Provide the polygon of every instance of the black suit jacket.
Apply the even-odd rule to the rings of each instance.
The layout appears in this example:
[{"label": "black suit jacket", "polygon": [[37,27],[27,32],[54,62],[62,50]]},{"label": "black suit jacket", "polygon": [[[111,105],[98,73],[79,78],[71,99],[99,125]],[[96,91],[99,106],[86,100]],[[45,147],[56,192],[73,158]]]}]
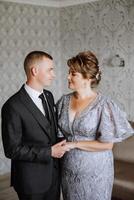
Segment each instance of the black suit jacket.
[{"label": "black suit jacket", "polygon": [[[57,125],[54,107],[54,100],[50,91],[44,90],[51,110],[52,118],[52,124],[50,124],[45,116],[41,112],[34,103],[27,93],[23,86],[16,94],[9,98],[2,108],[2,135],[4,150],[6,157],[11,158],[11,184],[17,192],[28,194],[44,193],[48,190],[51,185],[52,181],[52,176],[54,164],[54,160],[51,156],[51,146],[56,143],[56,137]],[[58,168],[58,164],[54,167]]]}]

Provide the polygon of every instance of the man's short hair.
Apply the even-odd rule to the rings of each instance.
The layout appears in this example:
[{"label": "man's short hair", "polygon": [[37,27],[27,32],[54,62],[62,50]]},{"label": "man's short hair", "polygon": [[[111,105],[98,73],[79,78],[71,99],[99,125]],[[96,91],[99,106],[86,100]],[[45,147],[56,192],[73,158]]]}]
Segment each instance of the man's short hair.
[{"label": "man's short hair", "polygon": [[27,75],[29,72],[30,66],[34,64],[39,61],[41,61],[44,57],[49,59],[53,60],[52,56],[45,52],[41,51],[33,51],[29,53],[26,57],[24,61],[24,69]]}]

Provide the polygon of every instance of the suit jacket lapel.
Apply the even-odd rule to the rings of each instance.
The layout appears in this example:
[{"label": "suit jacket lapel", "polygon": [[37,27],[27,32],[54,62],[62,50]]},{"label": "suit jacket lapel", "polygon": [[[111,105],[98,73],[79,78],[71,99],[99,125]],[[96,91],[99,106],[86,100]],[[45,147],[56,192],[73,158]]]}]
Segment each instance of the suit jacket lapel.
[{"label": "suit jacket lapel", "polygon": [[21,102],[24,104],[34,117],[43,129],[50,139],[51,139],[50,124],[47,119],[38,108],[34,103],[24,88],[24,87],[23,85],[20,91],[20,94]]}]

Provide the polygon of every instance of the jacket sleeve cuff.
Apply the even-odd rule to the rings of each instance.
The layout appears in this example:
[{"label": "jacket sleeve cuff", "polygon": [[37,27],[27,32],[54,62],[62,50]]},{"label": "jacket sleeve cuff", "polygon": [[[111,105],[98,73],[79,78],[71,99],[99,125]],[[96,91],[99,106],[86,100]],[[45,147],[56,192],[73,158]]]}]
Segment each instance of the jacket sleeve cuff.
[{"label": "jacket sleeve cuff", "polygon": [[52,160],[51,153],[51,146],[49,147],[41,148],[39,152],[38,151],[37,160],[41,162],[46,162],[47,163],[51,161]]}]

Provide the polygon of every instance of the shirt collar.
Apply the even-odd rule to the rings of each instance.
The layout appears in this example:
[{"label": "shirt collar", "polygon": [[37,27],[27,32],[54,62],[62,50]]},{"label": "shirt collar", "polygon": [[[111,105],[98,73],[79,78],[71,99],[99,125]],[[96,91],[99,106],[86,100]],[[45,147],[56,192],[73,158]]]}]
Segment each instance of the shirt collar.
[{"label": "shirt collar", "polygon": [[29,85],[25,84],[25,86],[24,86],[29,95],[33,98],[35,98],[33,99],[40,97],[38,96],[44,92],[42,91],[40,92],[30,87]]}]

